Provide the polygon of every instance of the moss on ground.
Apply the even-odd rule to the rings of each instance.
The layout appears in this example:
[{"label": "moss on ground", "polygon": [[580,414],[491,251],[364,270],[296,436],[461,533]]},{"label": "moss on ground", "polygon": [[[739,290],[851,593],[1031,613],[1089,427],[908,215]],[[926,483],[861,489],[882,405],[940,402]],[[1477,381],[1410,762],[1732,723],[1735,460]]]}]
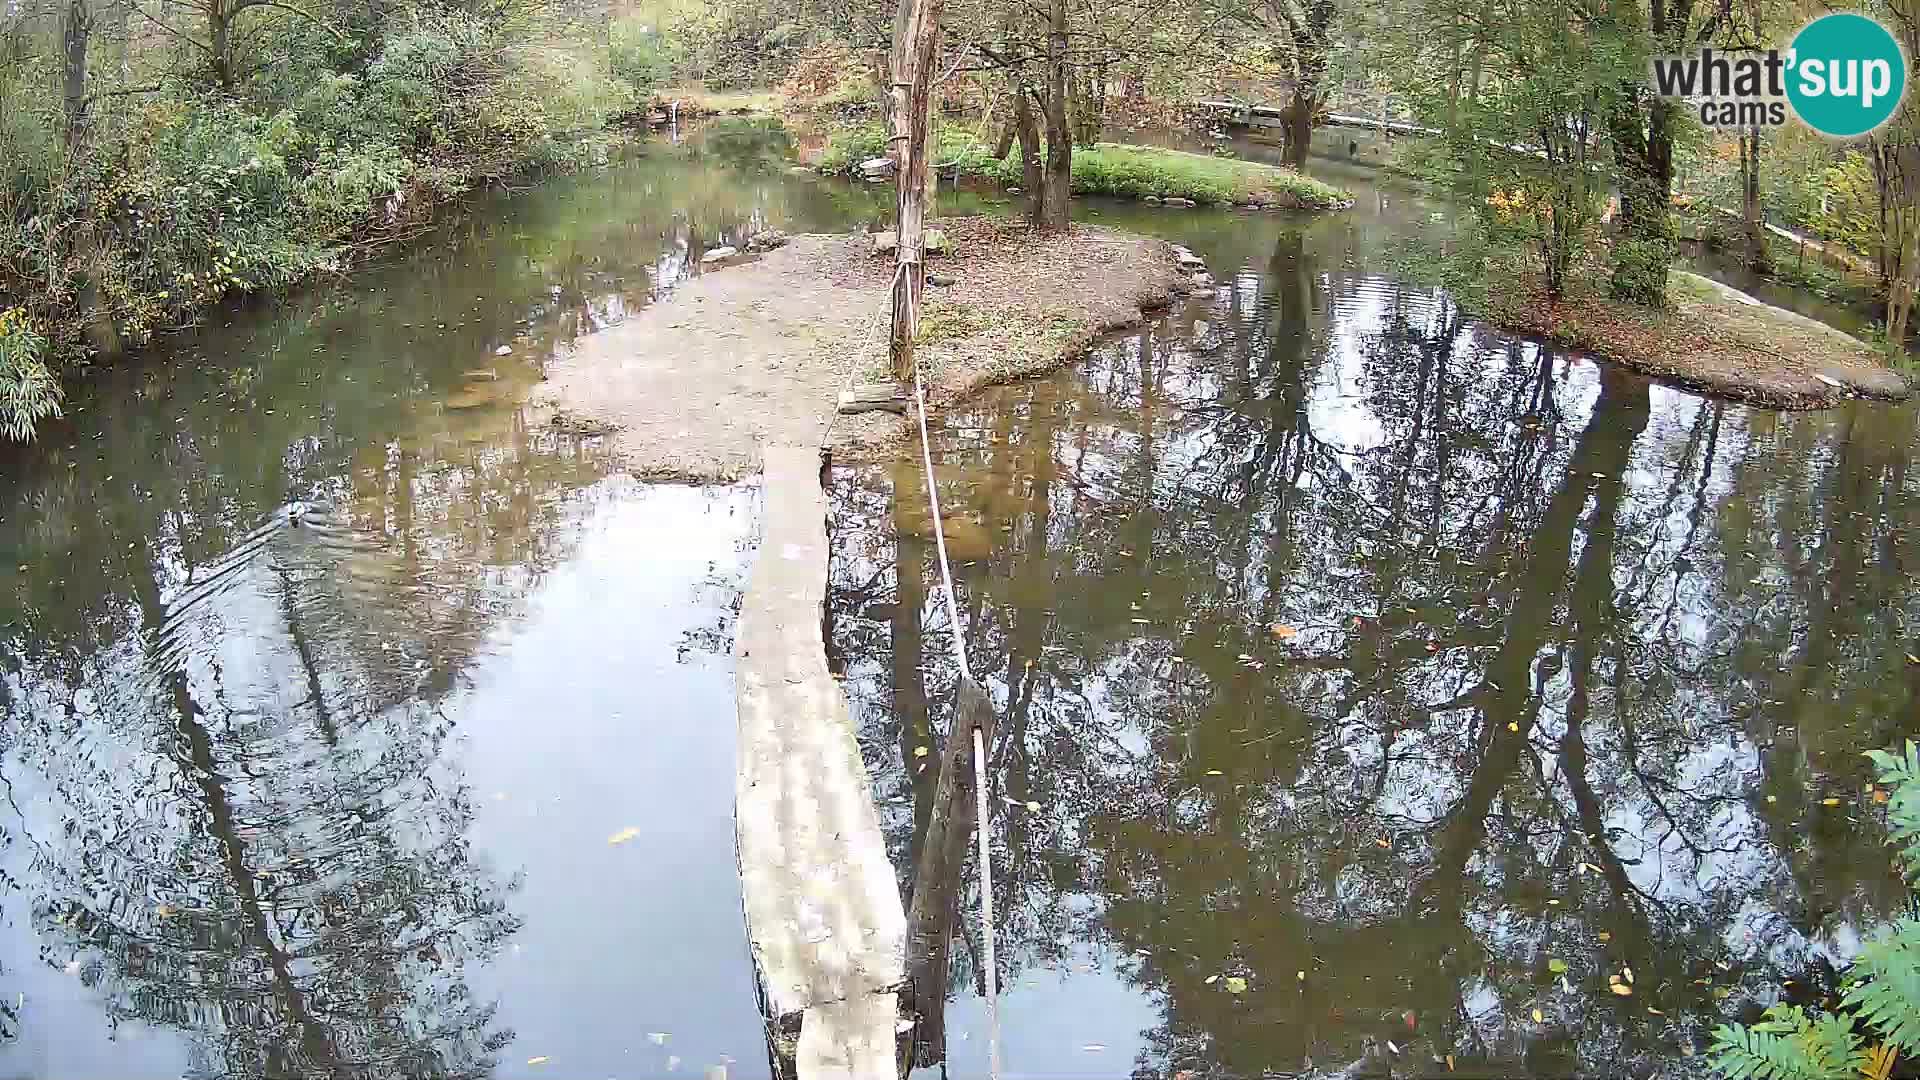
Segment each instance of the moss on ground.
[{"label": "moss on ground", "polygon": [[[1103,143],[1073,150],[1071,189],[1075,194],[1136,198],[1184,198],[1203,205],[1256,204],[1305,209],[1340,209],[1352,204],[1350,193],[1287,168],[1156,147]],[[994,159],[984,141],[963,127],[948,125],[936,130],[934,158],[939,166],[951,166],[961,175],[1012,187],[1024,181],[1017,152],[1002,160]],[[823,173],[852,175],[862,161],[885,154],[886,134],[880,126],[871,123],[834,134],[818,167]]]}]

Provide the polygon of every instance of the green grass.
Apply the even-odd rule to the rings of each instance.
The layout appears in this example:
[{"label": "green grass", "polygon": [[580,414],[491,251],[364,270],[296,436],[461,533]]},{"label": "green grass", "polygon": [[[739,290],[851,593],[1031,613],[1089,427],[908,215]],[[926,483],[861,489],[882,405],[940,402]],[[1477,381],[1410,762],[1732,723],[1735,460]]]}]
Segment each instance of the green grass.
[{"label": "green grass", "polygon": [[[1309,209],[1336,209],[1352,203],[1348,192],[1291,170],[1261,164],[1161,148],[1103,143],[1074,149],[1072,161],[1072,190],[1075,194],[1135,198],[1185,198],[1206,206],[1253,202]],[[1016,185],[1024,180],[1016,152],[1003,161],[992,159],[986,141],[959,125],[935,130],[935,161],[941,165],[956,164],[962,176],[985,179],[1004,185]],[[869,124],[835,134],[818,168],[828,174],[852,174],[863,160],[884,155],[887,137],[879,126]]]}]

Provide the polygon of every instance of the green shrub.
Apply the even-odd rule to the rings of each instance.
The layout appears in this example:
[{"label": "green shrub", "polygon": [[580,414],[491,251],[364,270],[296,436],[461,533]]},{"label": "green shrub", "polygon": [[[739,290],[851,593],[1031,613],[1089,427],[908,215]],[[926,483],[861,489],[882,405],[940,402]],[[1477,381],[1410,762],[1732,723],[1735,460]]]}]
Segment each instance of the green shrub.
[{"label": "green shrub", "polygon": [[45,363],[48,347],[47,338],[33,326],[22,308],[0,309],[0,432],[17,441],[28,440],[37,421],[60,414],[60,392],[57,381]]},{"label": "green shrub", "polygon": [[1610,281],[1610,292],[1614,298],[1651,307],[1665,307],[1668,301],[1667,290],[1669,269],[1674,256],[1674,245],[1670,240],[1636,238],[1619,240],[1613,246],[1613,263]]},{"label": "green shrub", "polygon": [[613,76],[627,85],[636,93],[643,95],[671,82],[679,65],[684,62],[684,54],[665,36],[638,17],[628,16],[614,19],[609,27],[610,45],[610,65]]}]

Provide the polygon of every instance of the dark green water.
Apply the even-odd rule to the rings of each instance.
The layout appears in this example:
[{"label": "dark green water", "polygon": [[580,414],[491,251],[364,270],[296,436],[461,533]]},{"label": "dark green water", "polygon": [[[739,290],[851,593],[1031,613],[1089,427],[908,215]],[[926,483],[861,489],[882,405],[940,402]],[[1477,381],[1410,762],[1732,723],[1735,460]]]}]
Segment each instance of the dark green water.
[{"label": "dark green water", "polygon": [[[1028,1075],[1240,1075],[1338,1068],[1392,1041],[1394,1070],[1557,1074],[1683,1071],[1707,1027],[1773,996],[1821,993],[1861,930],[1905,901],[1887,866],[1858,753],[1911,731],[1907,466],[1915,451],[1912,410],[1865,406],[1790,418],[1705,402],[1492,334],[1382,272],[1386,247],[1446,208],[1369,186],[1353,213],[1318,220],[1088,204],[1083,214],[1186,241],[1213,265],[1221,290],[1103,348],[1081,371],[998,391],[948,418],[938,435],[969,643],[1003,716],[994,838],[1009,1073]],[[707,249],[755,228],[846,229],[879,213],[884,197],[790,172],[768,132],[733,126],[592,175],[485,202],[402,258],[274,309],[240,312],[88,382],[40,445],[0,456],[0,782],[0,1075],[26,1077],[761,1076],[768,1068],[740,916],[733,852],[731,626],[758,514],[754,489],[646,486],[616,473],[597,442],[531,426],[517,405],[555,351],[671,291]],[[931,796],[912,749],[948,717],[953,681],[912,469],[841,469],[834,486],[833,634],[900,866]],[[976,934],[954,946],[953,1075],[982,1071]],[[1606,973],[1633,967],[1635,995],[1609,994]]]}]

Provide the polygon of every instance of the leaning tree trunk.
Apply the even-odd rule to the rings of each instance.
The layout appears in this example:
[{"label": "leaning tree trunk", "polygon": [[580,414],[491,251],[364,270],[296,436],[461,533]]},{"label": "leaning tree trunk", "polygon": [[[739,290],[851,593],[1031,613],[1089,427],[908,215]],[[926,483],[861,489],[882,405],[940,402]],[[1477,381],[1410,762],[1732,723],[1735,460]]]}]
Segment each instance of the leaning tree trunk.
[{"label": "leaning tree trunk", "polygon": [[1028,217],[1031,224],[1037,227],[1042,226],[1043,192],[1045,171],[1042,159],[1042,145],[1033,105],[1033,92],[1022,82],[1016,84],[1016,106],[1014,126],[1020,149],[1023,182],[1028,201]]},{"label": "leaning tree trunk", "polygon": [[899,0],[903,8],[907,8],[903,46],[896,56],[894,89],[898,106],[905,119],[905,150],[897,174],[896,273],[893,285],[890,366],[895,379],[904,383],[915,377],[915,346],[925,279],[925,221],[930,170],[931,77],[937,43],[942,0]]}]

